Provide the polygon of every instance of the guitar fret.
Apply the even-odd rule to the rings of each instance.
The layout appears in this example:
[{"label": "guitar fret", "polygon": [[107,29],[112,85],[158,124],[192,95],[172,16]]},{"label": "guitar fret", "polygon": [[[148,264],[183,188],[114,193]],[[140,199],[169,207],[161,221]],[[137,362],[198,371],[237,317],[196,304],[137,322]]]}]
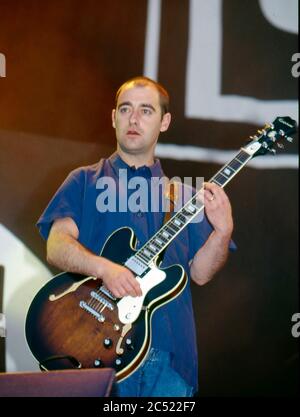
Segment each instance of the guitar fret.
[{"label": "guitar fret", "polygon": [[233,170],[233,169],[228,166],[226,166],[222,171],[222,175],[226,176],[228,178],[231,176],[234,171]]},{"label": "guitar fret", "polygon": [[194,214],[196,210],[196,208],[190,204],[191,205],[185,206],[185,209],[184,209],[186,213],[188,213],[189,216]]},{"label": "guitar fret", "polygon": [[144,249],[144,251],[148,251],[146,252],[150,254],[149,255],[145,254],[148,256],[152,257],[156,255],[156,251],[151,250],[151,249],[149,245],[148,243],[147,245]]},{"label": "guitar fret", "polygon": [[216,182],[221,186],[225,185],[231,175],[234,171],[233,170],[226,167],[226,168],[221,171],[223,172],[218,172],[214,178],[213,177],[212,182]]},{"label": "guitar fret", "polygon": [[235,171],[236,171],[241,167],[242,163],[235,158],[227,165],[232,169]]},{"label": "guitar fret", "polygon": [[143,264],[145,260],[141,257],[141,252],[136,252],[135,256],[137,259],[137,261],[142,263]]},{"label": "guitar fret", "polygon": [[215,179],[217,178],[215,178],[210,181],[214,183],[215,183],[220,186],[224,185],[220,182]]},{"label": "guitar fret", "polygon": [[186,208],[183,208],[182,211],[184,215],[187,219],[188,221],[188,217],[193,215],[191,214],[193,213],[189,212]]},{"label": "guitar fret", "polygon": [[143,254],[147,255],[146,256],[146,257],[151,256],[151,251],[145,248],[143,250]]},{"label": "guitar fret", "polygon": [[156,237],[155,240],[158,244],[159,245],[163,245],[163,243],[160,239]]},{"label": "guitar fret", "polygon": [[151,243],[147,246],[149,246],[150,250],[154,252],[155,254],[157,252],[157,248]]},{"label": "guitar fret", "polygon": [[154,246],[156,250],[160,250],[161,249],[161,245],[157,243],[156,242],[155,240],[151,240],[150,243],[150,244]]},{"label": "guitar fret", "polygon": [[186,218],[182,213],[178,213],[177,216],[183,224],[184,223],[185,223],[187,219]]},{"label": "guitar fret", "polygon": [[227,175],[222,172],[219,172],[216,176],[216,177],[220,183],[221,182],[223,184],[227,181],[228,177]]},{"label": "guitar fret", "polygon": [[171,224],[169,224],[165,226],[165,230],[171,235],[172,238],[175,233],[175,229],[174,231],[171,226],[169,225]]},{"label": "guitar fret", "polygon": [[243,162],[241,159],[240,160],[238,156],[240,155],[236,156],[235,158],[238,162],[239,161],[242,166]]},{"label": "guitar fret", "polygon": [[192,199],[191,201],[193,205],[196,209],[196,210],[200,210],[198,209],[201,208],[203,204],[202,204],[201,200],[198,199],[197,196],[199,192],[199,190]]},{"label": "guitar fret", "polygon": [[165,231],[166,230],[163,230],[162,235],[167,239],[169,239],[170,235],[170,233]]},{"label": "guitar fret", "polygon": [[145,254],[141,251],[139,252],[137,252],[139,253],[135,255],[138,255],[140,259],[144,262],[146,261],[148,264],[149,260]]},{"label": "guitar fret", "polygon": [[177,218],[175,218],[174,221],[175,225],[181,227],[182,226],[182,222]]},{"label": "guitar fret", "polygon": [[196,211],[198,209],[191,204],[189,204],[187,208],[193,215]]},{"label": "guitar fret", "polygon": [[172,221],[167,225],[176,232],[179,230],[178,226],[175,225],[173,221]]},{"label": "guitar fret", "polygon": [[164,244],[168,242],[168,239],[162,236],[162,232],[159,236],[161,237],[159,238],[163,241],[163,245]]},{"label": "guitar fret", "polygon": [[250,155],[247,153],[243,151],[241,151],[237,156],[236,158],[243,163],[244,163],[249,159]]}]

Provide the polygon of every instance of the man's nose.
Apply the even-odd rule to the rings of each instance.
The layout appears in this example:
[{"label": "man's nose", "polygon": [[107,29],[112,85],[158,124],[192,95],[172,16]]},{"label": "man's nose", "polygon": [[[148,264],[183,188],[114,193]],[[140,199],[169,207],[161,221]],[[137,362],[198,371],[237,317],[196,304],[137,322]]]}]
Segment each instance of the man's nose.
[{"label": "man's nose", "polygon": [[130,116],[130,119],[129,120],[131,124],[136,124],[138,121],[138,112],[137,110],[133,110]]}]

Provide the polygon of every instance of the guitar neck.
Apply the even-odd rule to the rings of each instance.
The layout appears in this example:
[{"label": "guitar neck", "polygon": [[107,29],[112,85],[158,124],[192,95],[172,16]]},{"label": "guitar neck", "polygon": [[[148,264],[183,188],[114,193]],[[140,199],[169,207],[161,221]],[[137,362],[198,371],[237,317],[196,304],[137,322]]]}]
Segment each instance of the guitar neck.
[{"label": "guitar neck", "polygon": [[252,155],[248,153],[242,148],[238,153],[229,163],[224,165],[209,181],[214,183],[218,185],[223,188],[248,162],[252,157]]},{"label": "guitar neck", "polygon": [[[204,204],[200,202],[199,195],[200,197],[201,189],[173,216],[170,219],[166,224],[162,226],[154,236],[144,244],[144,245],[135,255],[139,263],[148,265],[154,261],[154,260],[189,223],[204,209]],[[223,188],[247,163],[252,157],[252,155],[248,153],[242,148],[237,155],[227,164],[222,167],[208,182],[214,183]]]}]

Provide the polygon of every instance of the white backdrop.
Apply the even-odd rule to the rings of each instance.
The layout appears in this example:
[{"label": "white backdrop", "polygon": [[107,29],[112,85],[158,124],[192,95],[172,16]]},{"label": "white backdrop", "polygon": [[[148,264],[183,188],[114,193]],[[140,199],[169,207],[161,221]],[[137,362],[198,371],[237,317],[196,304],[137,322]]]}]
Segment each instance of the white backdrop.
[{"label": "white backdrop", "polygon": [[4,299],[3,308],[6,320],[6,371],[24,371],[37,370],[38,366],[27,345],[25,338],[25,318],[31,301],[36,293],[52,275],[46,267],[26,246],[26,245],[0,223],[0,264],[4,266]]}]

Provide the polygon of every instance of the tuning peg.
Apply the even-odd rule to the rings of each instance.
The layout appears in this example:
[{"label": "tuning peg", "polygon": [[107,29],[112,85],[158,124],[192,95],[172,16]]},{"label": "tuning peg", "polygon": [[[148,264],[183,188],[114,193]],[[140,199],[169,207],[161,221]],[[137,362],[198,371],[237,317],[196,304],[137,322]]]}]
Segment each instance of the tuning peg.
[{"label": "tuning peg", "polygon": [[282,143],[278,142],[276,144],[278,148],[283,149],[284,149],[284,145]]},{"label": "tuning peg", "polygon": [[272,148],[273,149],[268,149],[268,151],[274,155],[276,154],[276,150]]},{"label": "tuning peg", "polygon": [[291,144],[293,142],[293,138],[291,137],[286,137],[287,141],[289,141]]},{"label": "tuning peg", "polygon": [[270,131],[267,135],[274,143],[276,139],[275,140],[276,136],[276,131],[272,130],[273,131]]},{"label": "tuning peg", "polygon": [[264,129],[260,130],[258,130],[256,131],[260,134],[258,135],[264,135],[265,137],[266,133],[266,130]]}]

